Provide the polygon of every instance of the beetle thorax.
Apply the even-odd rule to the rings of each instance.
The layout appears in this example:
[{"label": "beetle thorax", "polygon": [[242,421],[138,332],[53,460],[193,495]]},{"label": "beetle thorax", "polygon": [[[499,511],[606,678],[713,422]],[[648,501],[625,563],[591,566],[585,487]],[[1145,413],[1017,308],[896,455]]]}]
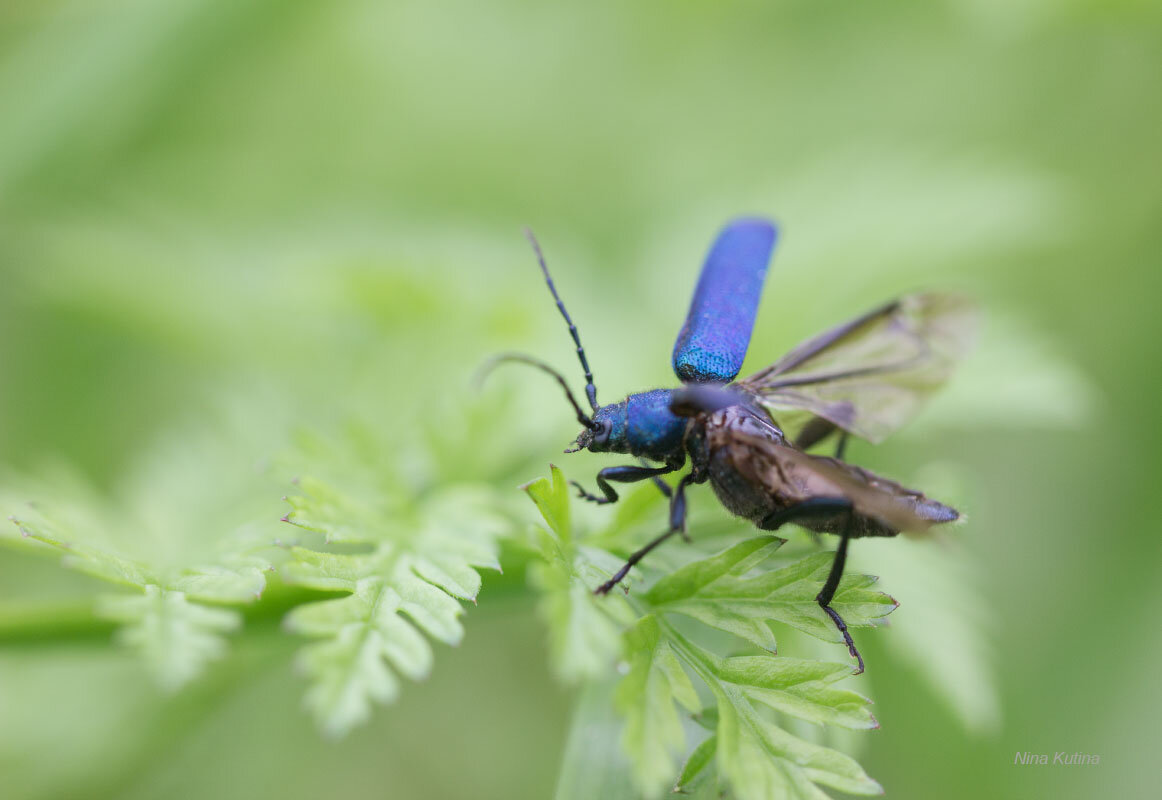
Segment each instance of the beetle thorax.
[{"label": "beetle thorax", "polygon": [[670,409],[672,390],[657,389],[628,396],[625,400],[599,408],[594,417],[595,429],[582,432],[578,439],[578,444],[595,452],[609,452],[624,453],[668,463],[683,456],[683,438],[687,420],[674,414]]}]

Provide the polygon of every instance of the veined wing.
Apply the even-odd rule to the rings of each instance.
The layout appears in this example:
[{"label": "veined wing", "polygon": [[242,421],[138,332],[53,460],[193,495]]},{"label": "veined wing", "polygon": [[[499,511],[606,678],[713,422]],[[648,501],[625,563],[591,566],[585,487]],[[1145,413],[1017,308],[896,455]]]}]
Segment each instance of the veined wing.
[{"label": "veined wing", "polygon": [[805,453],[776,439],[736,429],[730,434],[735,444],[745,446],[750,454],[748,468],[755,471],[753,477],[800,500],[816,497],[844,497],[851,501],[856,512],[861,516],[873,518],[892,530],[908,533],[923,533],[934,525],[957,520],[960,515],[956,510],[913,490],[863,469],[834,459]]},{"label": "veined wing", "polygon": [[977,316],[974,306],[961,296],[933,293],[910,294],[802,343],[777,362],[738,383],[778,419],[780,412],[791,410],[807,411],[872,442],[879,442],[913,416],[929,394],[947,379],[958,360],[966,353],[974,338]]}]

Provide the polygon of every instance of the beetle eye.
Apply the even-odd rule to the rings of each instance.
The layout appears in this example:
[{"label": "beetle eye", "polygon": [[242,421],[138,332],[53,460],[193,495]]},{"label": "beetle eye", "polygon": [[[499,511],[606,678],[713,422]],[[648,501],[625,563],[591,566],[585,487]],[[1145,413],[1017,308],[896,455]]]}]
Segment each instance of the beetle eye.
[{"label": "beetle eye", "polygon": [[603,421],[598,424],[599,426],[593,435],[593,443],[598,444],[605,444],[608,440],[611,431],[612,425],[609,421]]}]

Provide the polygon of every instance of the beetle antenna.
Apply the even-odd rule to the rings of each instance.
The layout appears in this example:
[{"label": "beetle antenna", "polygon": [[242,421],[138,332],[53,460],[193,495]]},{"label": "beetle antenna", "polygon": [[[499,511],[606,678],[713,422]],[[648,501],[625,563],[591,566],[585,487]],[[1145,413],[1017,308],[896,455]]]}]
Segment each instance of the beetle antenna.
[{"label": "beetle antenna", "polygon": [[556,303],[557,307],[568,326],[569,331],[576,346],[576,351],[585,375],[586,383],[585,390],[588,401],[594,413],[598,410],[594,380],[585,352],[580,340],[577,328],[571,319],[556,289],[547,267],[541,248],[531,229],[525,227],[524,232],[526,237],[532,246],[549,289]]},{"label": "beetle antenna", "polygon": [[535,358],[521,353],[504,353],[489,359],[478,371],[475,380],[478,385],[501,363],[510,362],[523,363],[544,371],[556,379],[564,391],[569,402],[576,413],[577,419],[583,426],[590,430],[596,430],[599,426],[589,415],[585,414],[569,387],[564,377],[557,371],[546,363]]}]

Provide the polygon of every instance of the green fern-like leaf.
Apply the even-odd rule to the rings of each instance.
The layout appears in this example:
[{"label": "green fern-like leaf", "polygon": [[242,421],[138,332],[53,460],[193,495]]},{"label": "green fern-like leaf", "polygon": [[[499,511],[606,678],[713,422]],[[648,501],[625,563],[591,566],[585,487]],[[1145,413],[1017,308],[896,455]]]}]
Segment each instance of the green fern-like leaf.
[{"label": "green fern-like leaf", "polygon": [[683,750],[685,739],[681,722],[674,704],[675,700],[692,713],[701,710],[701,703],[671,644],[663,634],[656,616],[648,615],[638,621],[626,634],[626,648],[630,658],[629,672],[617,688],[615,704],[626,720],[622,738],[623,747],[636,766],[638,783],[647,789],[673,782],[673,753]]},{"label": "green fern-like leaf", "polygon": [[618,558],[601,549],[581,546],[575,541],[571,519],[568,485],[559,469],[551,466],[551,479],[540,478],[523,487],[540,511],[547,525],[547,530],[537,529],[530,547],[540,556],[540,561],[530,566],[530,580],[541,595],[539,610],[549,629],[551,653],[555,670],[562,679],[571,683],[606,674],[622,652],[620,638],[623,626],[633,621],[633,613],[624,599],[615,596],[601,601],[592,592],[621,564]]},{"label": "green fern-like leaf", "polygon": [[[538,533],[543,571],[553,574],[553,581],[539,580],[558,661],[582,660],[591,676],[610,673],[609,629],[621,629],[628,669],[613,700],[625,720],[621,742],[633,765],[633,780],[640,794],[654,798],[669,786],[699,796],[712,797],[727,789],[737,800],[804,799],[827,798],[820,785],[853,794],[877,794],[881,789],[850,756],[791,734],[780,722],[781,715],[852,729],[876,728],[866,697],[832,685],[851,674],[851,665],[776,656],[773,623],[789,625],[831,642],[840,638],[814,599],[829,569],[830,553],[815,554],[773,568],[766,566],[785,541],[769,534],[743,540],[716,554],[694,560],[658,580],[649,590],[633,597],[594,598],[591,589],[619,567],[622,560],[605,551],[580,543],[571,525],[567,484],[554,466],[551,480],[534,481],[526,487],[548,526]],[[869,588],[875,579],[855,574],[844,579],[832,605],[854,626],[874,626],[896,607],[895,600]],[[711,629],[725,631],[760,649],[758,655],[722,657],[694,640]],[[693,712],[713,732],[693,749],[679,774],[676,757],[686,749],[686,732],[677,708]],[[679,631],[670,614],[696,621],[690,634]],[[689,677],[697,677],[711,702],[705,708]],[[594,642],[601,642],[600,658],[593,658]]]},{"label": "green fern-like leaf", "polygon": [[[286,629],[318,640],[302,649],[298,663],[310,682],[305,702],[326,734],[339,737],[368,718],[374,703],[390,703],[399,693],[399,675],[416,681],[429,674],[434,656],[427,637],[454,646],[463,638],[461,599],[474,602],[482,584],[478,568],[499,569],[496,538],[506,527],[486,493],[472,488],[450,488],[413,499],[392,486],[367,481],[374,471],[362,471],[363,480],[343,480],[342,486],[309,476],[299,480],[299,493],[287,498],[292,508],[285,521],[324,536],[318,546],[294,546],[281,574],[287,582],[318,590],[349,592],[348,596],[304,604],[287,614]],[[327,551],[330,546],[362,548],[367,552],[343,553]]]},{"label": "green fern-like leaf", "polygon": [[[702,679],[714,697],[717,721],[714,748],[716,769],[740,800],[764,798],[818,798],[827,797],[812,784],[820,784],[854,794],[876,794],[883,791],[851,757],[791,735],[772,716],[761,711],[765,707],[805,720],[856,729],[877,727],[868,709],[866,697],[829,685],[851,674],[849,665],[799,660],[768,655],[722,659],[686,639],[670,626],[664,628],[684,663]],[[688,764],[681,779],[690,781],[697,772]],[[697,755],[708,762],[705,751]]]},{"label": "green fern-like leaf", "polygon": [[[116,639],[138,655],[154,682],[167,691],[175,691],[199,676],[210,662],[223,656],[227,649],[225,636],[242,626],[238,612],[216,606],[252,603],[262,595],[271,566],[241,525],[206,520],[206,534],[192,546],[175,514],[173,528],[151,527],[151,518],[140,510],[146,498],[135,494],[119,505],[105,500],[73,477],[60,481],[70,489],[50,504],[13,501],[11,492],[6,501],[15,534],[0,538],[0,542],[46,554],[59,554],[63,566],[138,592],[134,594],[102,595],[93,607],[96,617],[120,624]],[[154,494],[147,502],[165,502]]]},{"label": "green fern-like leaf", "polygon": [[237,612],[190,602],[185,593],[150,584],[145,586],[143,595],[107,595],[100,598],[96,612],[102,617],[122,624],[117,637],[122,643],[139,653],[150,672],[164,689],[174,691],[198,676],[207,663],[224,655],[227,646],[222,634],[236,631],[241,625],[241,617]]},{"label": "green fern-like leaf", "polygon": [[[690,564],[659,580],[645,596],[649,604],[658,610],[678,612],[748,640],[764,649],[775,651],[775,641],[767,622],[774,621],[787,624],[826,641],[839,642],[843,639],[815,598],[830,569],[833,554],[826,552],[816,553],[779,569],[748,576],[750,570],[773,554],[785,541],[775,536],[760,536],[740,543],[713,557]],[[866,627],[881,624],[883,618],[897,607],[895,600],[884,594],[870,589],[877,579],[864,575],[846,575],[841,581],[831,605],[851,627]]]},{"label": "green fern-like leaf", "polygon": [[[852,673],[849,665],[765,655],[722,658],[690,641],[664,620],[648,614],[641,623],[658,632],[649,642],[634,632],[627,639],[627,650],[635,665],[663,647],[674,656],[667,662],[658,660],[652,685],[630,671],[618,692],[627,721],[626,749],[636,767],[635,776],[641,791],[649,797],[658,794],[675,775],[672,753],[683,750],[682,728],[674,724],[675,701],[691,709],[690,697],[671,676],[680,663],[696,675],[714,696],[713,714],[705,716],[714,722],[714,735],[695,749],[678,779],[678,788],[694,785],[713,761],[715,772],[732,788],[737,798],[813,798],[826,797],[812,784],[817,783],[855,794],[879,794],[880,788],[851,757],[791,735],[778,722],[771,710],[812,722],[856,729],[877,727],[863,696],[830,685]],[[636,746],[638,742],[652,742],[650,747]],[[653,691],[639,691],[643,685]]]}]

